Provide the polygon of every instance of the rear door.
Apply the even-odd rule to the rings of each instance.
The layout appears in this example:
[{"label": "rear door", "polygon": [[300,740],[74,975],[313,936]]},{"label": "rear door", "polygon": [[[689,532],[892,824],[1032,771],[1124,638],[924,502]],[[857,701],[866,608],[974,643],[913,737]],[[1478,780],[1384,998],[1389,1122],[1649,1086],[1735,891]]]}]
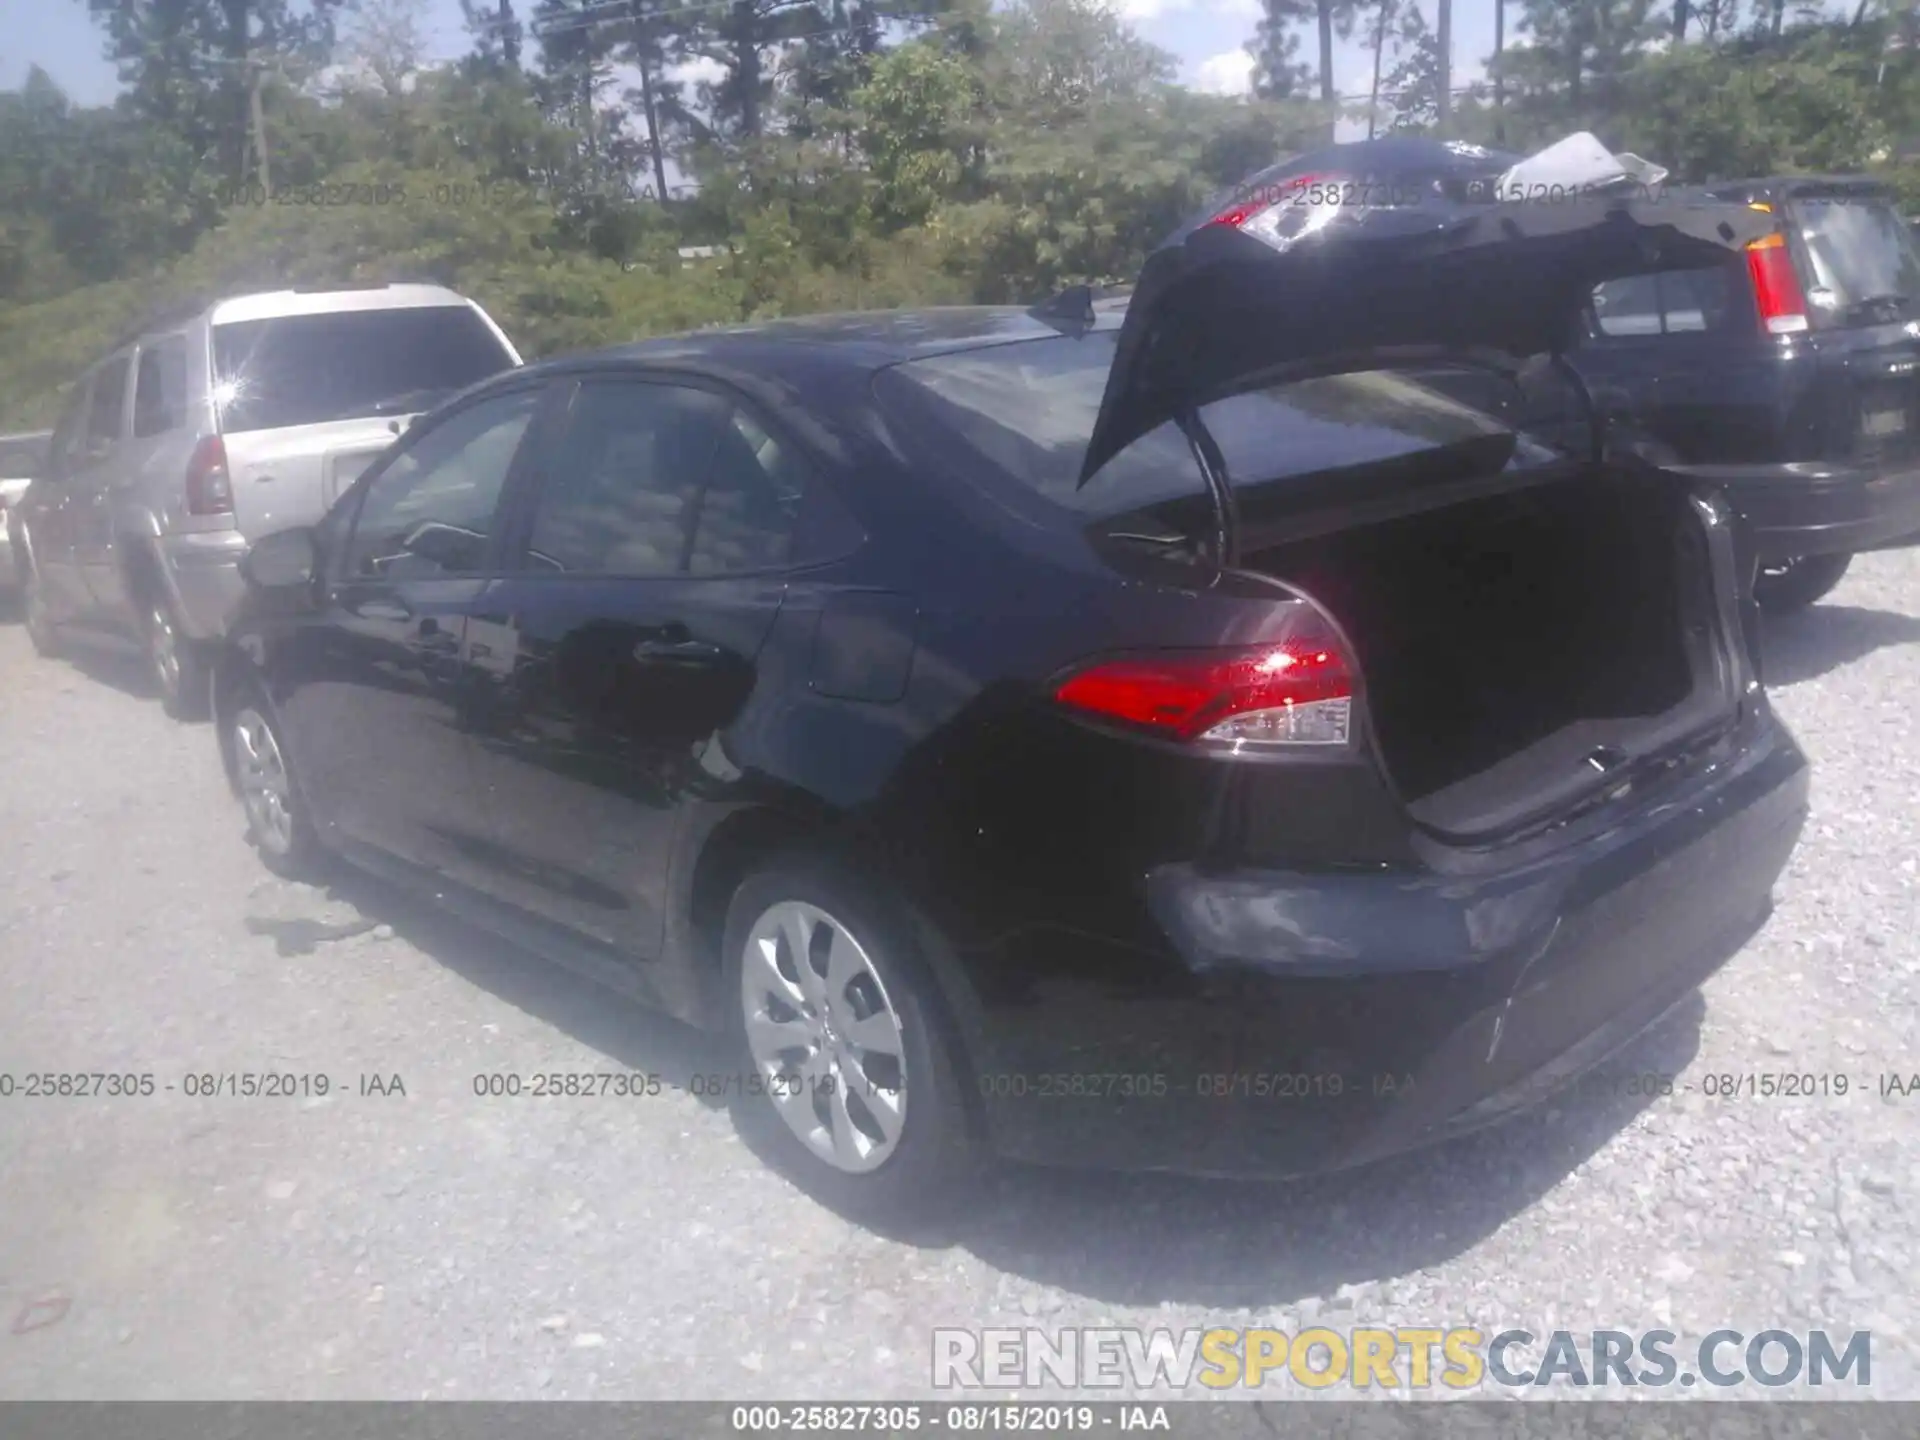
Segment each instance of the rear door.
[{"label": "rear door", "polygon": [[1837,188],[1830,192],[1798,193],[1785,204],[1790,241],[1805,290],[1814,348],[1823,360],[1824,381],[1839,388],[1839,401],[1829,412],[1836,417],[1833,460],[1851,460],[1882,469],[1906,469],[1920,462],[1920,260],[1909,229],[1891,200],[1878,192]]},{"label": "rear door", "polygon": [[753,693],[758,655],[781,605],[788,552],[802,486],[798,456],[729,396],[686,385],[620,377],[585,380],[572,397],[562,438],[545,456],[525,530],[522,567],[491,590],[468,627],[468,654],[475,674],[474,761],[492,818],[499,874],[495,884],[523,908],[641,959],[660,950],[668,865],[680,805],[731,772],[724,736]]},{"label": "rear door", "polygon": [[211,329],[215,388],[239,528],[250,538],[316,520],[386,450],[413,415],[517,362],[485,317],[469,304],[336,311],[218,324]]},{"label": "rear door", "polygon": [[109,359],[95,372],[84,431],[80,466],[69,485],[68,521],[73,542],[75,563],[86,609],[97,619],[117,618],[122,614],[112,603],[119,587],[107,583],[117,563],[114,544],[113,510],[115,487],[125,480],[133,354],[125,352]]}]

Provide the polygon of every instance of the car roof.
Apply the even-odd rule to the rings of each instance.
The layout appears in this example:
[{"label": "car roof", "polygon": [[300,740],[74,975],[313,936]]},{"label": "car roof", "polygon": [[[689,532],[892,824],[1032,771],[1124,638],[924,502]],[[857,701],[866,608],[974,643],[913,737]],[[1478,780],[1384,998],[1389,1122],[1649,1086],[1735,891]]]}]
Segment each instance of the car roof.
[{"label": "car roof", "polygon": [[[623,368],[660,368],[732,378],[744,373],[791,377],[808,372],[860,376],[914,359],[1060,336],[1062,329],[1017,306],[954,306],[821,314],[688,332],[539,362],[516,373],[521,376]],[[1125,297],[1095,301],[1094,331],[1117,330],[1125,307]]]},{"label": "car roof", "polygon": [[229,297],[214,303],[205,313],[210,323],[215,325],[320,314],[472,304],[467,297],[439,285],[405,283],[374,286],[298,288]]}]

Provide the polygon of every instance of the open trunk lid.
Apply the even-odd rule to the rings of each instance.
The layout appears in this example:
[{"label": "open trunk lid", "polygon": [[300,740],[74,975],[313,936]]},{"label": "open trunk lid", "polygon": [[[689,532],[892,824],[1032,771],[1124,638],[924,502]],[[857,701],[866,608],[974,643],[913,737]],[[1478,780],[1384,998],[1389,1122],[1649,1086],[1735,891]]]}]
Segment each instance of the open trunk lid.
[{"label": "open trunk lid", "polygon": [[1714,265],[1772,228],[1772,219],[1743,207],[1704,200],[1585,197],[1475,206],[1441,201],[1415,206],[1293,205],[1283,198],[1234,224],[1206,225],[1150,255],[1130,300],[1082,474],[1083,481],[1136,439],[1209,403],[1290,377],[1379,368],[1383,363],[1451,355],[1526,357],[1561,351],[1596,284],[1630,275]]}]

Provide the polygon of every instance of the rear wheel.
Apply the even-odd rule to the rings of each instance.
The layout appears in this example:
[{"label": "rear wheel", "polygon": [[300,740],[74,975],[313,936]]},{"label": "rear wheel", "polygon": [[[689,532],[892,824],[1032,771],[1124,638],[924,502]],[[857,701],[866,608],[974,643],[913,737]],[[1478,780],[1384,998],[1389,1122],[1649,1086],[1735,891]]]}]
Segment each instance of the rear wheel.
[{"label": "rear wheel", "polygon": [[829,864],[797,859],[772,865],[741,884],[730,907],[724,941],[737,1038],[746,1067],[735,1112],[742,1124],[758,1133],[804,1188],[840,1211],[905,1217],[953,1199],[973,1173],[975,1156],[953,1052],[944,1035],[932,984],[899,917]]},{"label": "rear wheel", "polygon": [[171,606],[165,600],[151,600],[147,605],[145,620],[145,641],[149,665],[159,689],[163,707],[175,719],[192,720],[206,717],[210,695],[210,674],[202,648],[186,634]]},{"label": "rear wheel", "polygon": [[249,699],[239,705],[228,724],[228,740],[233,752],[235,781],[246,813],[249,837],[270,869],[288,878],[310,878],[318,868],[322,855],[319,841],[308,818],[281,735],[263,703]]},{"label": "rear wheel", "polygon": [[1755,581],[1754,598],[1762,609],[1771,614],[1788,614],[1807,608],[1831,592],[1846,573],[1853,557],[1851,553],[1797,558],[1761,567]]},{"label": "rear wheel", "polygon": [[24,578],[22,593],[25,627],[36,652],[45,657],[56,657],[61,653],[62,643],[58,627],[48,611],[43,582],[34,568],[29,567]]}]

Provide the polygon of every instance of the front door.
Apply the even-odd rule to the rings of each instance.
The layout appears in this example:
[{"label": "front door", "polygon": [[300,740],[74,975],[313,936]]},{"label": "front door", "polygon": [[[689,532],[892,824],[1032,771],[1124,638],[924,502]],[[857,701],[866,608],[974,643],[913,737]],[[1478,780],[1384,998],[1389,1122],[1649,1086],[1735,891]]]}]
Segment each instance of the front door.
[{"label": "front door", "polygon": [[474,847],[484,842],[485,825],[473,787],[462,717],[465,689],[462,649],[468,614],[497,567],[497,517],[508,480],[538,405],[540,390],[532,387],[472,402],[408,438],[363,485],[349,536],[340,555],[330,559],[322,612],[292,639],[286,667],[301,683],[280,701],[290,744],[308,779],[317,816],[337,836],[458,879],[472,877]]}]

